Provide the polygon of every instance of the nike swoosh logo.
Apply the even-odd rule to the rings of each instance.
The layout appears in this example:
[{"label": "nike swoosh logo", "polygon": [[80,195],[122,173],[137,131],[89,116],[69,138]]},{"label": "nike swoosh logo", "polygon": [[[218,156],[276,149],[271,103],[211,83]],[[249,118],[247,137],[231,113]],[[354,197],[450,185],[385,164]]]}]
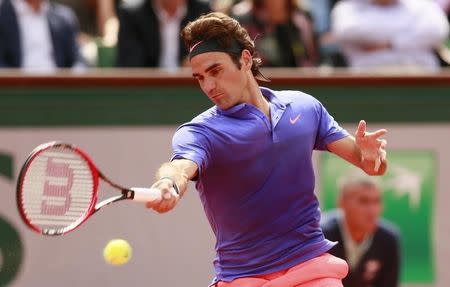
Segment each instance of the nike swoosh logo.
[{"label": "nike swoosh logo", "polygon": [[298,114],[295,118],[291,118],[289,119],[291,124],[294,125],[300,118],[301,114]]}]

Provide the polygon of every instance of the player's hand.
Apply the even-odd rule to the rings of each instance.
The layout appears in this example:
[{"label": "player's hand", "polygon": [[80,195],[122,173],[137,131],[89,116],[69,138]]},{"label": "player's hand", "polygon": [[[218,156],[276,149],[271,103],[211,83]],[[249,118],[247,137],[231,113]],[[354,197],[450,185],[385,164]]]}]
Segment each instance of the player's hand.
[{"label": "player's hand", "polygon": [[385,148],[387,143],[386,140],[381,138],[383,136],[387,133],[387,129],[381,129],[374,132],[366,132],[366,122],[363,120],[361,120],[356,131],[355,136],[356,145],[359,147],[362,156],[362,160],[374,161],[374,170],[377,171],[382,163],[386,162],[386,152]]},{"label": "player's hand", "polygon": [[151,187],[161,191],[161,196],[159,200],[152,201],[146,203],[146,207],[154,210],[160,213],[164,213],[169,211],[175,207],[180,198],[179,194],[176,191],[174,187],[174,183],[171,179],[167,178],[162,178],[154,183]]}]

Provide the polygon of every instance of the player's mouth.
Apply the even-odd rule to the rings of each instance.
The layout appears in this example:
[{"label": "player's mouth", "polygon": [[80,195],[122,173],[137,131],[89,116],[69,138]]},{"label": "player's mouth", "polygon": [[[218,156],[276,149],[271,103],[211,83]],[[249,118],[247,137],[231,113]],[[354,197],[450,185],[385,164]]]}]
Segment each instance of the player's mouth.
[{"label": "player's mouth", "polygon": [[221,93],[218,93],[220,94],[217,94],[210,96],[210,99],[213,100],[217,100],[223,96],[225,94]]}]

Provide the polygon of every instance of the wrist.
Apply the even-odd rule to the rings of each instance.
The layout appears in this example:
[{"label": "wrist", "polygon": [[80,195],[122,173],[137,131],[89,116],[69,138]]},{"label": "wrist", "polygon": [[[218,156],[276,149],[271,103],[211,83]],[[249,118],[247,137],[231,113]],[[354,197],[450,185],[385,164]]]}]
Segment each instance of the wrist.
[{"label": "wrist", "polygon": [[175,180],[172,177],[168,176],[163,176],[159,178],[159,181],[164,180],[170,180],[174,189],[178,196],[179,194],[180,196],[180,192]]}]

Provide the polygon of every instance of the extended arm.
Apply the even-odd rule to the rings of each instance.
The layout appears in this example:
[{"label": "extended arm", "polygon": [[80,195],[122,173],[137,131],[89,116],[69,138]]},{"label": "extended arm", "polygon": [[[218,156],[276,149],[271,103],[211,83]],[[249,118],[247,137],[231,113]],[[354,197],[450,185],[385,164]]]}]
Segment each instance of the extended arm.
[{"label": "extended arm", "polygon": [[[175,159],[174,161],[168,162],[162,164],[156,173],[156,180],[152,187],[160,190],[162,197],[161,201],[148,202],[146,207],[151,208],[160,213],[166,212],[174,208],[177,203],[187,190],[189,180],[190,180],[196,176],[198,172],[198,168],[196,163],[190,160],[184,159]],[[179,192],[179,195],[174,194],[172,190],[175,184]]]},{"label": "extended arm", "polygon": [[383,175],[385,172],[387,167],[385,146],[387,142],[383,139],[379,139],[387,132],[383,129],[373,132],[366,132],[366,125],[365,121],[361,121],[355,134],[355,137],[349,136],[331,143],[327,146],[328,150],[365,171],[368,175]]}]

